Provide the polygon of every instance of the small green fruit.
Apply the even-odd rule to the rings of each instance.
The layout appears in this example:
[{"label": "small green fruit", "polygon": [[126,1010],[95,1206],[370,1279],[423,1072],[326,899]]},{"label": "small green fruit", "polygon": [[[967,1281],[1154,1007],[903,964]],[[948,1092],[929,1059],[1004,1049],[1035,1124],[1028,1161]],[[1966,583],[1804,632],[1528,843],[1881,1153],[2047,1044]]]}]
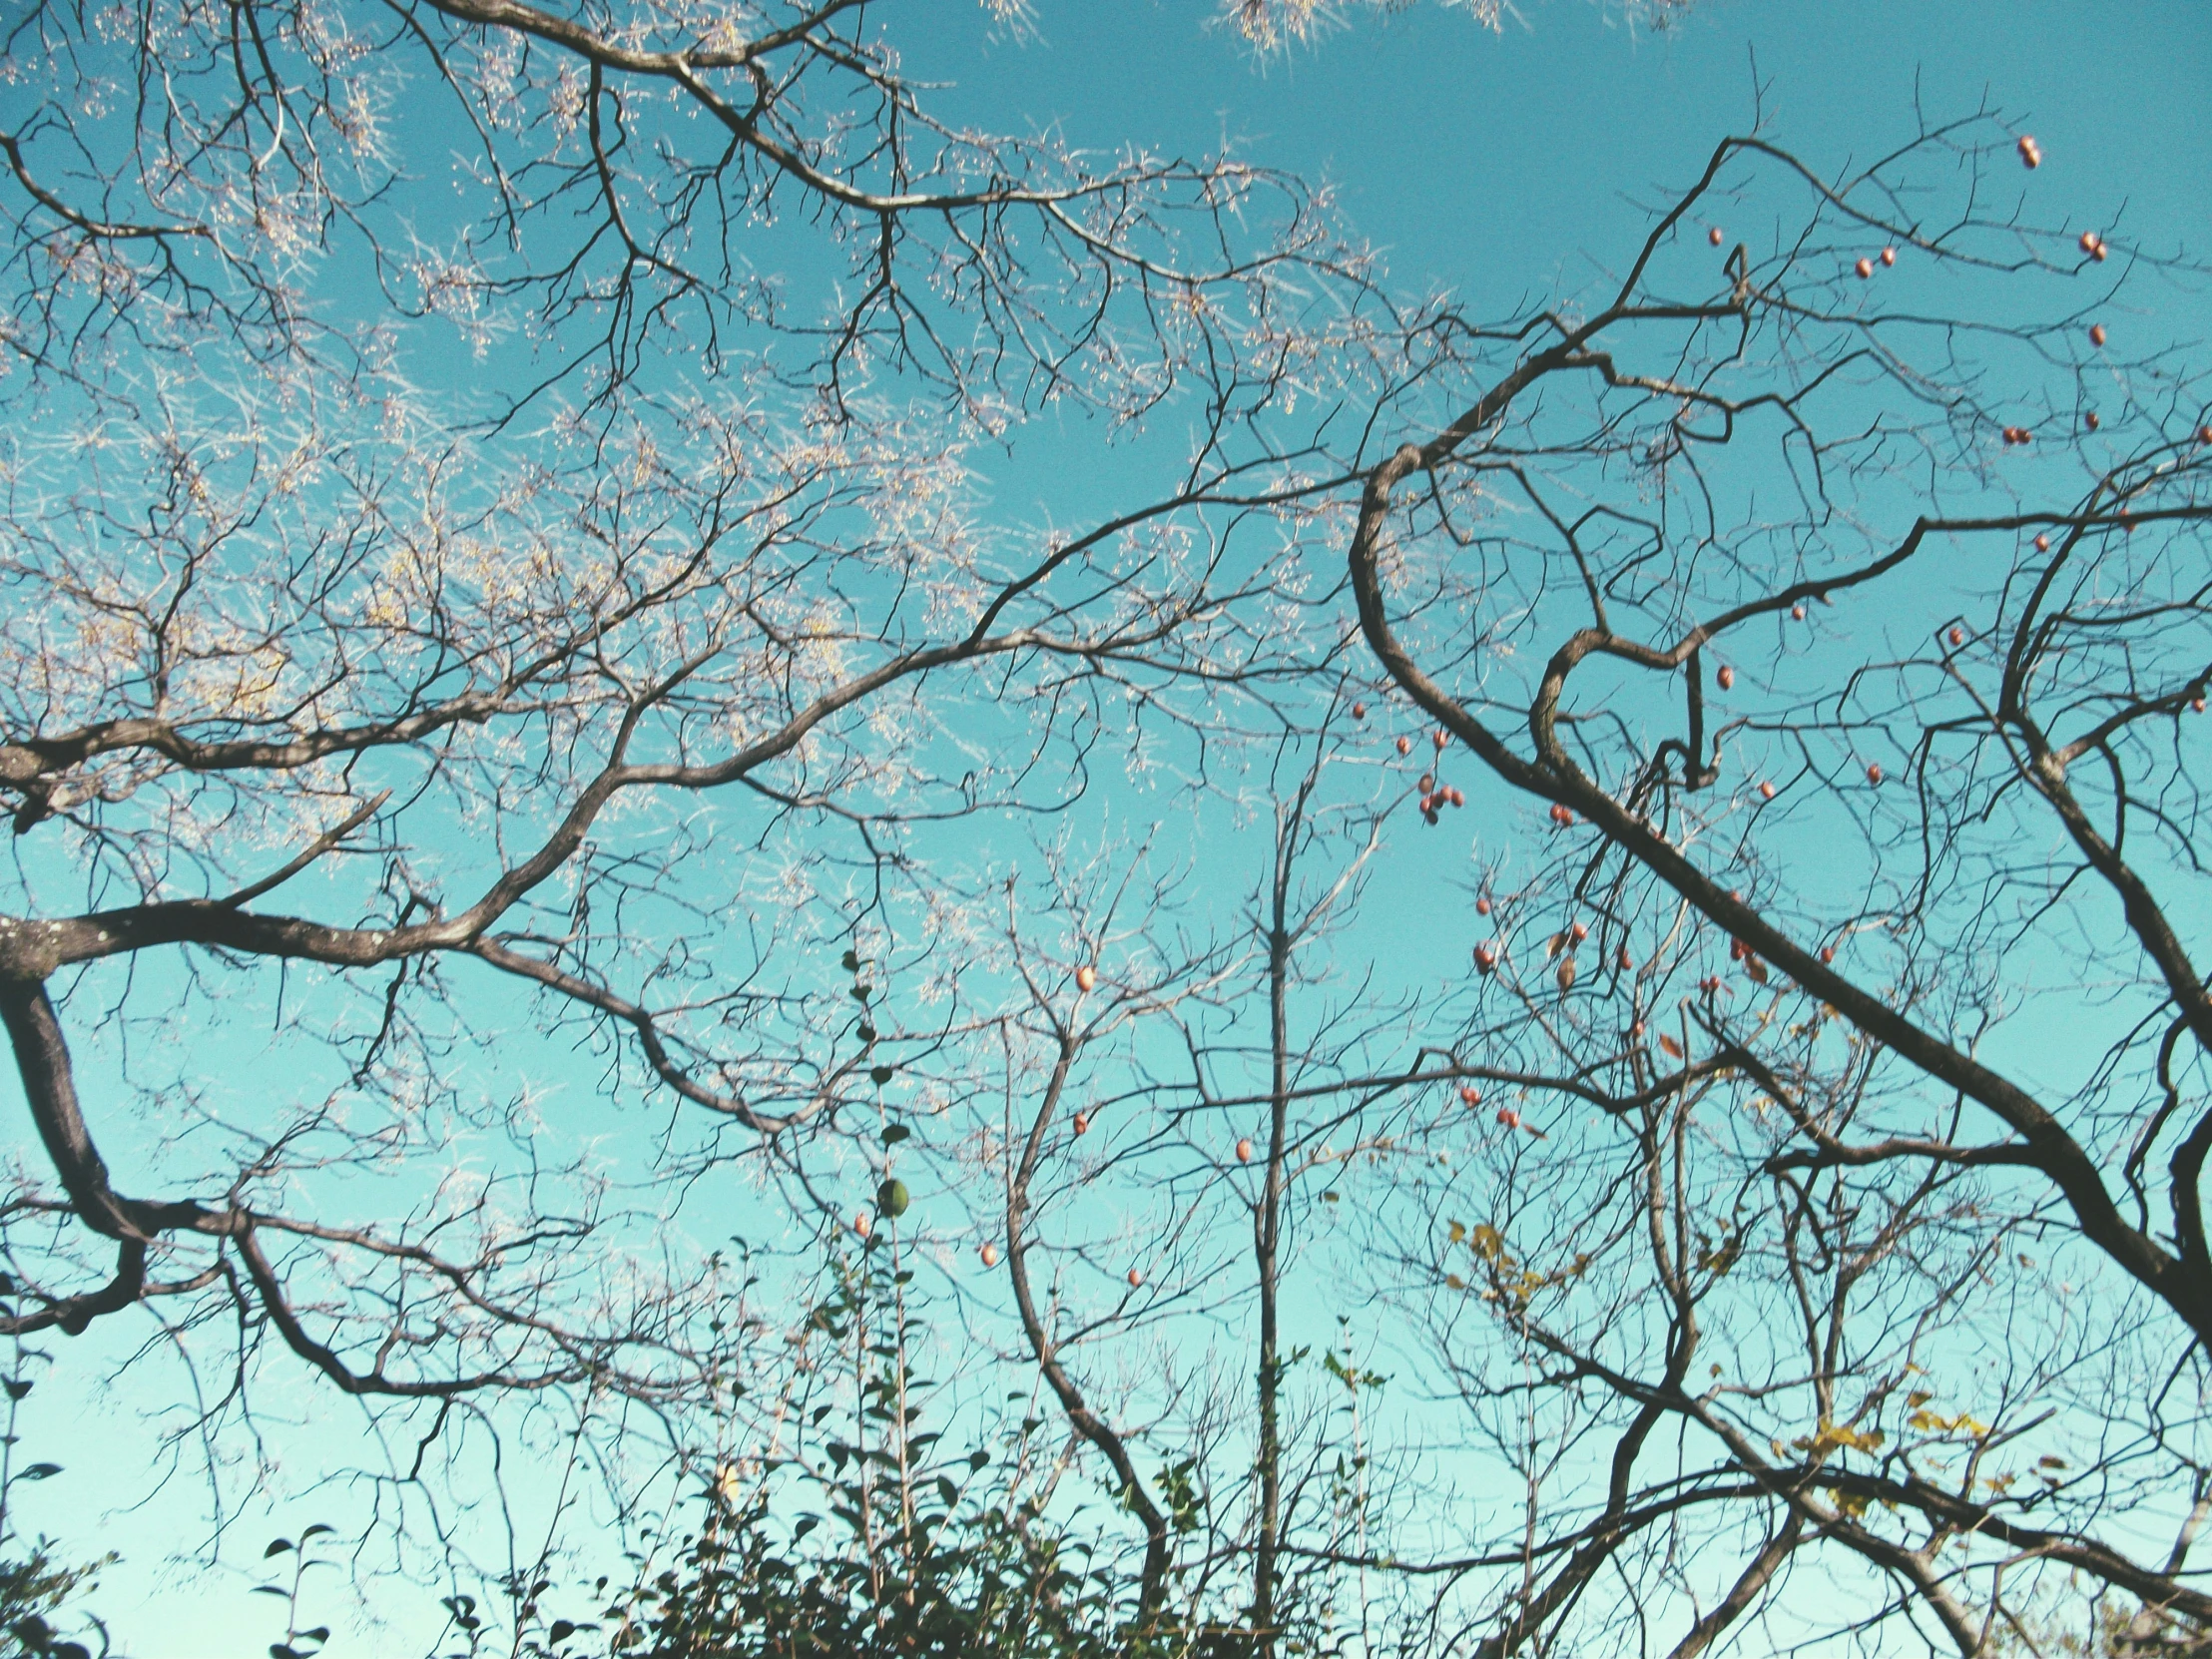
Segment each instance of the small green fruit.
[{"label": "small green fruit", "polygon": [[879,1213],[888,1218],[898,1218],[908,1209],[910,1199],[906,1185],[895,1179],[887,1179],[879,1185],[876,1197]]}]

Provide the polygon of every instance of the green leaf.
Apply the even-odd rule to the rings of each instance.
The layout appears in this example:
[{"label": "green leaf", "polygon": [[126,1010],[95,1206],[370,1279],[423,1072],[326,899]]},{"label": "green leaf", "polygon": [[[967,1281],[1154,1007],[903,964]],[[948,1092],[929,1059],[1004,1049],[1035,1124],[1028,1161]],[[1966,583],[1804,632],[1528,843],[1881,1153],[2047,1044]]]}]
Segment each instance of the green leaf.
[{"label": "green leaf", "polygon": [[20,1471],[18,1478],[34,1480],[42,1480],[63,1472],[62,1466],[51,1462],[37,1462]]},{"label": "green leaf", "polygon": [[319,1535],[334,1533],[334,1528],[326,1524],[316,1523],[308,1526],[301,1532],[299,1540],[301,1544]]},{"label": "green leaf", "polygon": [[[887,1147],[898,1143],[910,1137],[911,1131],[904,1126],[892,1124],[885,1127],[881,1133],[881,1143]],[[876,1068],[880,1072],[889,1068]],[[884,1080],[879,1077],[878,1081]]]},{"label": "green leaf", "polygon": [[21,1400],[31,1391],[33,1384],[31,1381],[10,1379],[3,1382],[10,1399]]},{"label": "green leaf", "polygon": [[296,1547],[290,1539],[279,1537],[271,1542],[265,1550],[265,1559],[292,1550]]}]

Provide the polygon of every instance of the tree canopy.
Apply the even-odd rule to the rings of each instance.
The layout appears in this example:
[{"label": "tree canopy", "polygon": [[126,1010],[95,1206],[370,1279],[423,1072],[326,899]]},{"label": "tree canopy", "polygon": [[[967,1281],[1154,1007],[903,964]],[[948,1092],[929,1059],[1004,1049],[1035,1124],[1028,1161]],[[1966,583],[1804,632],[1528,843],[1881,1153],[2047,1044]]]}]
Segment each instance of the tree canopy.
[{"label": "tree canopy", "polygon": [[[2202,350],[2161,317],[2204,276],[2167,229],[2066,222],[2038,204],[2041,144],[1995,108],[1927,114],[1872,160],[1806,152],[1760,112],[1644,202],[1635,237],[1500,314],[1398,285],[1327,189],[1249,160],[974,129],[903,65],[889,7],[164,0],[104,11],[34,0],[9,22],[0,783],[15,834],[0,923],[0,1003],[31,1132],[1,1220],[18,1357],[108,1332],[223,1531],[289,1414],[349,1400],[360,1441],[315,1452],[389,1560],[431,1577],[480,1563],[459,1515],[547,1513],[494,1579],[512,1651],[767,1652],[794,1624],[888,1651],[1409,1653],[2199,1650],[2212,1610],[2189,1554],[2212,1495],[2204,1414],[2212,1289],[2199,1186],[2212,1135],[2197,810],[2211,654],[2212,407]],[[1416,920],[1451,960],[1432,973],[1365,911],[1393,848],[1472,824],[1472,856]],[[555,1636],[547,1585],[611,1536],[635,1555],[640,1589]],[[1224,14],[1261,51],[1310,40],[1333,15],[1277,0]],[[992,466],[1019,456],[1059,492],[1028,517],[993,498]]]}]

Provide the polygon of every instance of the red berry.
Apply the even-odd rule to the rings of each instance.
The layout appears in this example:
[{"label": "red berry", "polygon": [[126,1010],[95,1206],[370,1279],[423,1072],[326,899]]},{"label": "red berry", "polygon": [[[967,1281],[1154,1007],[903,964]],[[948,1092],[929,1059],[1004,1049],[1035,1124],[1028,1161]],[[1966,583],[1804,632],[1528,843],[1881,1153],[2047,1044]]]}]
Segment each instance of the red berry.
[{"label": "red berry", "polygon": [[1897,262],[1897,250],[1893,247],[1885,247],[1882,252],[1880,258],[1882,264],[1886,267],[1894,267]]},{"label": "red berry", "polygon": [[2039,533],[2034,539],[2033,545],[2038,552],[2047,552],[2049,547],[2049,538],[2047,534]]},{"label": "red berry", "polygon": [[1867,770],[1867,777],[1870,784],[1879,786],[1883,781],[1883,770],[1879,764],[1871,764]]},{"label": "red berry", "polygon": [[2042,157],[2039,147],[2032,136],[2022,135],[2017,142],[2017,150],[2024,166],[2031,170],[2039,167]]},{"label": "red berry", "polygon": [[1439,728],[1432,733],[1432,741],[1434,749],[1440,752],[1448,745],[1448,735],[1443,729]]},{"label": "red berry", "polygon": [[2204,696],[2197,696],[2192,701],[2192,708],[2194,712],[2201,714],[2206,711],[2207,701]]},{"label": "red berry", "polygon": [[2078,240],[2079,249],[2085,255],[2095,256],[2101,240],[2094,230],[2082,232]]},{"label": "red berry", "polygon": [[1791,613],[1793,620],[1804,621],[1807,614],[1805,605],[1801,602],[1793,606]]},{"label": "red berry", "polygon": [[986,1268],[995,1267],[1000,1257],[999,1251],[995,1243],[986,1242],[980,1247],[979,1256],[982,1263]]},{"label": "red berry", "polygon": [[1237,1159],[1241,1162],[1249,1162],[1253,1155],[1253,1143],[1250,1138],[1240,1138],[1236,1145],[1235,1152]]},{"label": "red berry", "polygon": [[1955,648],[1963,645],[1965,638],[1964,632],[1961,627],[1953,626],[1948,633],[1948,640],[1950,645]]},{"label": "red berry", "polygon": [[1758,788],[1763,800],[1771,801],[1776,798],[1777,791],[1775,786],[1770,782],[1762,782]]},{"label": "red berry", "polygon": [[1509,1129],[1518,1128],[1521,1120],[1519,1115],[1513,1108],[1500,1108],[1496,1115],[1496,1122]]},{"label": "red berry", "polygon": [[1871,278],[1874,272],[1874,266],[1871,260],[1863,257],[1856,262],[1855,271],[1862,279]]},{"label": "red berry", "polygon": [[1395,747],[1398,754],[1405,756],[1410,754],[1412,745],[1409,738],[1401,736],[1396,741]]},{"label": "red berry", "polygon": [[1075,976],[1077,986],[1080,991],[1087,993],[1093,989],[1097,981],[1096,969],[1086,964],[1079,967]]},{"label": "red berry", "polygon": [[2212,444],[2212,424],[2200,426],[2197,433],[2198,440],[2202,443]]},{"label": "red berry", "polygon": [[858,1238],[866,1239],[872,1231],[872,1219],[865,1211],[855,1215],[851,1224],[852,1230]]},{"label": "red berry", "polygon": [[1432,791],[1434,787],[1433,774],[1423,774],[1418,781],[1418,787],[1424,794]]},{"label": "red berry", "polygon": [[1718,670],[1717,679],[1719,687],[1723,692],[1731,689],[1735,681],[1735,674],[1732,667],[1724,665]]},{"label": "red berry", "polygon": [[1632,1038],[1641,1038],[1645,1033],[1645,1025],[1643,1021],[1638,1020],[1632,1023],[1630,1034]]},{"label": "red berry", "polygon": [[1458,1091],[1459,1097],[1465,1105],[1471,1108],[1480,1105],[1482,1098],[1481,1091],[1473,1085],[1467,1084],[1460,1087]]},{"label": "red berry", "polygon": [[1586,924],[1577,921],[1571,925],[1569,930],[1572,940],[1578,944],[1587,939],[1589,930]]},{"label": "red berry", "polygon": [[2107,259],[2108,249],[2101,235],[2097,240],[2092,257],[2096,262],[2101,263]]},{"label": "red berry", "polygon": [[1620,948],[1617,958],[1619,969],[1624,972],[1631,971],[1634,965],[1632,956],[1628,948],[1624,943]]},{"label": "red berry", "polygon": [[1080,1136],[1086,1133],[1091,1122],[1087,1114],[1078,1112],[1073,1119],[1073,1128],[1076,1135]]},{"label": "red berry", "polygon": [[1474,907],[1478,915],[1488,915],[1492,908],[1492,901],[1485,895],[1477,898]]},{"label": "red berry", "polygon": [[1352,707],[1352,714],[1356,720],[1365,720],[1367,713],[1367,705],[1363,702],[1355,702]]},{"label": "red berry", "polygon": [[1835,946],[1823,946],[1819,956],[1823,963],[1833,963],[1836,953]]},{"label": "red berry", "polygon": [[1497,954],[1492,945],[1484,944],[1476,947],[1473,953],[1474,962],[1478,970],[1486,975],[1494,971],[1497,961]]},{"label": "red berry", "polygon": [[1132,1289],[1142,1287],[1143,1277],[1140,1271],[1133,1268],[1127,1274],[1127,1281]]},{"label": "red berry", "polygon": [[1464,807],[1464,794],[1455,786],[1445,791],[1450,803],[1455,808]]},{"label": "red berry", "polygon": [[2088,337],[2092,346],[2101,347],[2106,343],[2107,333],[2102,323],[2091,324]]},{"label": "red berry", "polygon": [[2097,430],[2101,424],[2099,416],[2095,410],[2085,411],[2083,418],[2086,428],[2091,431]]},{"label": "red berry", "polygon": [[1724,240],[1723,230],[1716,226],[1710,229],[1708,233],[1708,240],[1710,245],[1716,247],[1721,246]]}]

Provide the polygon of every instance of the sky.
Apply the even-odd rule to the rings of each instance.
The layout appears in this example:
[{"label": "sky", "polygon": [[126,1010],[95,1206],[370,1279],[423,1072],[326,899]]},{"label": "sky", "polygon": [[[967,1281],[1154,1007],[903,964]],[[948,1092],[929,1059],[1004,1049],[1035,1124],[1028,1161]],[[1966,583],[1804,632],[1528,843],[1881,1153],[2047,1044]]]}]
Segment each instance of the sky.
[{"label": "sky", "polygon": [[[1332,182],[1346,216],[1386,256],[1391,278],[1405,290],[1452,289],[1477,312],[1500,312],[1613,262],[1643,224],[1643,204],[1694,173],[1719,137],[1747,131],[1762,111],[1769,131],[1825,171],[1892,149],[1913,128],[1916,108],[1937,120],[1987,104],[2037,134],[2047,160],[2035,179],[2039,217],[2129,226],[2148,245],[2206,250],[2212,239],[2212,25],[2202,0],[2010,0],[1805,4],[1803,0],[1705,0],[1657,34],[1574,0],[1528,5],[1493,34],[1456,9],[1420,2],[1385,16],[1354,8],[1328,37],[1264,62],[1184,0],[1038,0],[1030,30],[1009,33],[972,0],[892,0],[877,10],[944,114],[985,127],[1057,127],[1078,145],[1204,152],[1228,138],[1251,160]],[[268,1619],[245,1592],[260,1575],[250,1559],[208,1574],[182,1571],[167,1560],[192,1496],[181,1483],[146,1509],[112,1513],[89,1496],[140,1453],[97,1387],[37,1395],[21,1429],[31,1450],[80,1471],[30,1494],[27,1521],[123,1551],[104,1600],[123,1652],[193,1659],[248,1650]],[[1369,909],[1382,929],[1414,925],[1438,876],[1465,868],[1467,833],[1432,838],[1378,871]],[[1069,520],[1098,505],[1029,471],[1003,480],[1002,510]],[[2212,330],[2206,295],[2170,294],[2171,322],[2201,337]],[[296,1509],[271,1512],[270,1529],[298,1523]],[[332,1654],[373,1652],[340,1636]]]}]

